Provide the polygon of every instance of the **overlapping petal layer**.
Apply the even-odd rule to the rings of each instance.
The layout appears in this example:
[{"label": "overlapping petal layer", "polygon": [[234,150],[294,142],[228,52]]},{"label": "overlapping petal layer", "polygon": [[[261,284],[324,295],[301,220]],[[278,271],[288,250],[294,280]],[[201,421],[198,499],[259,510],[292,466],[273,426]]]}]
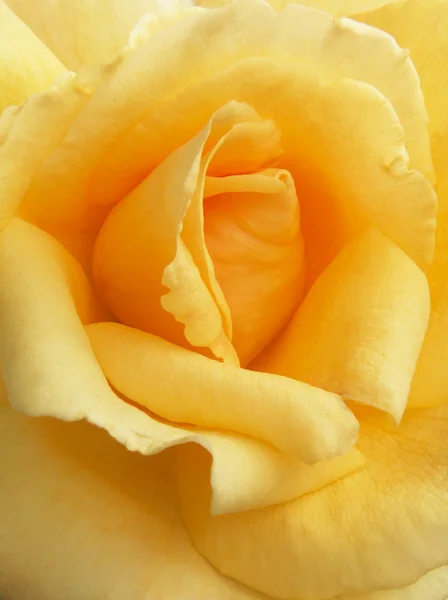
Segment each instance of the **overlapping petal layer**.
[{"label": "overlapping petal layer", "polygon": [[[218,512],[248,508],[282,501],[324,485],[359,467],[363,460],[356,451],[331,463],[318,465],[316,472],[296,457],[284,456],[267,444],[241,435],[200,430],[163,422],[139,410],[117,396],[109,386],[93,352],[81,321],[88,323],[101,318],[101,306],[97,305],[87,280],[76,261],[50,236],[24,221],[15,218],[0,234],[0,351],[2,371],[11,405],[17,410],[36,416],[47,415],[70,421],[84,418],[105,429],[129,449],[151,455],[175,444],[197,442],[210,451],[214,458],[214,503]],[[343,454],[353,444],[357,430],[356,420],[336,396],[316,390],[323,403],[333,407],[335,422],[330,423],[326,414],[321,417],[334,433],[329,446],[310,446],[315,459]],[[164,367],[180,353],[180,366],[194,366],[197,359],[211,365],[206,371],[210,376],[204,385],[212,385],[211,393],[221,393],[218,384],[213,389],[213,376],[221,381],[226,372],[222,364],[189,352],[152,336],[148,336],[160,350],[159,357]],[[235,368],[236,373],[242,373],[241,393],[254,394],[262,403],[263,395],[258,374],[241,371]],[[144,346],[139,356],[137,344],[128,348],[135,360],[144,362],[147,358]],[[265,393],[278,396],[277,388],[266,374]],[[133,372],[139,377],[130,380],[134,387],[145,379],[145,374],[137,371]],[[98,324],[95,328],[120,328],[127,330],[122,325]],[[173,397],[168,378],[164,383],[167,387],[165,401]],[[156,395],[155,400],[159,406],[164,404],[163,396]],[[194,373],[190,373],[190,382],[193,388],[196,383]],[[117,354],[108,355],[117,360],[122,353],[120,349]],[[283,473],[283,484],[278,484],[278,474]],[[113,342],[114,337],[105,335],[106,343]],[[226,414],[231,419],[230,405]],[[134,332],[145,338],[148,334]],[[296,418],[299,422],[301,417],[296,411]],[[191,353],[193,363],[187,358]],[[252,468],[257,463],[259,470]]]},{"label": "overlapping petal layer", "polygon": [[208,558],[221,572],[274,597],[282,599],[318,600],[388,588],[404,588],[429,571],[448,562],[448,548],[446,542],[448,531],[448,456],[446,442],[448,431],[448,409],[444,407],[405,415],[400,428],[396,429],[380,417],[365,417],[358,445],[366,457],[366,465],[362,470],[319,491],[283,505],[234,515],[211,516],[209,510],[209,488],[207,464],[200,465],[185,461],[179,471],[182,505],[187,527],[199,552]]},{"label": "overlapping petal layer", "polygon": [[[86,64],[101,64],[112,62],[128,40],[128,36],[135,26],[139,18],[146,13],[153,13],[149,17],[156,20],[158,11],[164,8],[164,3],[157,0],[137,0],[129,2],[125,0],[41,0],[37,2],[25,0],[5,0],[6,4],[17,14],[68,69],[75,70]],[[169,7],[173,10],[179,10],[192,4],[187,0],[170,0]]]},{"label": "overlapping petal layer", "polygon": [[2,1],[0,5],[0,114],[7,106],[24,102],[30,94],[43,91],[52,84],[55,79],[64,71],[64,67],[52,53]]},{"label": "overlapping petal layer", "polygon": [[251,368],[283,375],[338,393],[348,399],[384,410],[398,423],[406,407],[413,375],[428,323],[430,308],[428,283],[424,274],[406,254],[376,230],[368,230],[347,246],[316,282],[283,332],[254,362]]},{"label": "overlapping petal layer", "polygon": [[448,51],[448,40],[446,34],[446,24],[448,20],[448,3],[443,0],[428,2],[424,0],[412,0],[403,2],[357,17],[374,26],[382,28],[392,34],[402,46],[409,48],[411,57],[419,74],[430,118],[429,127],[433,159],[437,178],[436,188],[439,200],[435,258],[429,277],[431,292],[432,312],[427,334],[415,376],[409,402],[410,406],[425,406],[438,405],[448,400],[448,373],[445,366],[448,360],[448,346],[446,342],[448,331],[448,288],[446,283],[448,276],[448,177],[447,173],[448,157],[448,120],[446,106],[448,95],[448,76],[445,66],[445,57]]},{"label": "overlapping petal layer", "polygon": [[[429,184],[417,173],[407,171],[403,135],[411,157],[411,165],[431,177],[431,166],[426,133],[426,116],[414,68],[389,36],[350,21],[335,22],[323,12],[292,5],[277,15],[260,1],[232,5],[220,10],[191,10],[181,19],[138,45],[103,73],[103,81],[98,87],[92,74],[77,77],[76,86],[96,92],[61,145],[45,161],[24,202],[27,211],[47,227],[69,223],[92,228],[102,219],[98,204],[115,203],[177,147],[191,139],[219,107],[234,99],[253,105],[263,118],[273,118],[284,134],[285,165],[293,174],[303,206],[304,232],[309,250],[309,273],[318,274],[361,220],[373,220],[422,265],[431,257],[435,201]],[[171,67],[188,54],[188,67],[180,72]],[[386,199],[372,215],[372,207],[378,206],[378,198]],[[314,239],[327,240],[321,248]],[[350,77],[359,83],[341,81]],[[363,113],[363,122],[354,117]],[[207,47],[213,37],[213,48]],[[320,214],[328,214],[325,222]]]}]

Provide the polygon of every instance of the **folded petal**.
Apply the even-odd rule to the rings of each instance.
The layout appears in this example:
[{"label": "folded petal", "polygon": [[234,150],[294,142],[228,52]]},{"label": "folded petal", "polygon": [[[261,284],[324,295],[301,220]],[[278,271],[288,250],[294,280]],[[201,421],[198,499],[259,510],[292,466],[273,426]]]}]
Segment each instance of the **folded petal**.
[{"label": "folded petal", "polygon": [[[117,396],[109,386],[92,350],[81,321],[89,322],[102,315],[91,310],[96,307],[87,279],[74,259],[51,237],[30,224],[14,219],[0,234],[0,360],[10,404],[18,410],[32,415],[51,416],[70,421],[84,418],[104,429],[129,449],[145,454],[154,454],[172,445],[195,442],[204,446],[214,457],[213,477],[214,503],[217,511],[240,510],[282,501],[313,490],[362,466],[362,457],[356,452],[314,469],[302,463],[300,459],[284,456],[270,446],[246,437],[179,426],[163,422],[129,404]],[[164,384],[169,388],[172,375],[171,370]],[[278,473],[283,473],[281,486],[278,481]],[[350,413],[341,409],[350,422]],[[108,328],[112,324],[96,326]],[[254,465],[262,469],[261,475]]]},{"label": "folded petal", "polygon": [[182,508],[187,527],[197,549],[217,567],[220,572],[278,599],[317,600],[387,589],[400,589],[410,585],[427,572],[448,562],[448,481],[447,476],[448,454],[446,442],[448,431],[448,411],[446,407],[424,411],[408,411],[398,431],[379,416],[364,419],[358,446],[367,458],[363,469],[315,493],[279,506],[231,515],[211,516],[209,510],[208,470],[195,464],[179,470]]},{"label": "folded petal", "polygon": [[260,596],[219,575],[193,548],[181,521],[171,478],[169,456],[145,457],[129,452],[104,432],[85,423],[66,423],[46,418],[29,418],[2,406],[0,412],[0,593],[3,598],[19,598],[23,600],[75,600],[106,597],[111,600],[147,597],[174,600],[184,600],[188,597],[200,600],[261,600]]},{"label": "folded petal", "polygon": [[243,366],[247,365],[280,331],[288,322],[302,297],[305,269],[303,244],[300,227],[300,210],[293,180],[289,172],[278,169],[267,169],[257,173],[233,176],[207,177],[205,182],[204,223],[205,241],[213,262],[214,272],[230,308],[232,320],[232,342]]},{"label": "folded petal", "polygon": [[[108,69],[91,100],[64,143],[42,164],[42,169],[24,203],[43,225],[68,219],[79,227],[87,227],[92,219],[87,213],[97,204],[116,203],[177,148],[196,135],[219,107],[234,99],[252,105],[264,118],[273,119],[284,135],[285,167],[292,172],[303,207],[304,231],[310,255],[318,264],[309,266],[309,272],[319,273],[343,244],[347,229],[361,219],[373,220],[422,265],[431,261],[434,229],[435,197],[430,185],[418,173],[407,170],[407,146],[413,167],[432,177],[424,104],[414,67],[390,36],[361,24],[344,20],[336,22],[326,13],[292,4],[277,15],[262,1],[236,3],[219,10],[192,9],[184,17],[139,44]],[[339,222],[334,230],[320,218],[323,213],[329,215],[328,223]],[[316,247],[315,239],[327,240],[323,248]],[[179,71],[173,65],[183,64],[186,55],[185,68]],[[355,118],[362,112],[363,120]]]},{"label": "folded petal", "polygon": [[387,411],[398,423],[405,409],[414,371],[426,330],[430,309],[429,289],[425,275],[399,248],[377,231],[369,230],[347,246],[316,282],[283,332],[254,362],[251,368],[291,377],[339,394],[351,400]]},{"label": "folded petal", "polygon": [[103,370],[112,385],[129,399],[167,420],[213,429],[238,432],[264,441],[285,452],[293,454],[310,463],[344,454],[354,445],[358,429],[356,420],[338,396],[293,380],[263,373],[256,373],[221,363],[175,345],[153,335],[113,323],[98,323],[88,328],[90,341]]},{"label": "folded petal", "polygon": [[24,102],[29,95],[47,89],[60,74],[64,72],[64,67],[52,53],[33,33],[4,3],[0,1],[0,114],[7,106]]},{"label": "folded petal", "polygon": [[409,48],[410,55],[418,71],[430,119],[429,126],[434,164],[437,178],[436,187],[439,199],[437,220],[436,247],[434,261],[429,277],[431,292],[432,311],[428,331],[417,368],[409,402],[410,406],[429,406],[444,403],[448,397],[448,373],[444,366],[448,360],[448,347],[446,343],[448,332],[448,289],[446,285],[448,274],[448,146],[448,118],[446,108],[448,97],[448,75],[444,66],[444,57],[448,51],[448,40],[446,34],[446,28],[448,24],[448,4],[442,0],[431,2],[417,1],[405,2],[356,17],[376,27],[382,28],[394,36],[400,45]]},{"label": "folded petal", "polygon": [[[112,62],[128,40],[128,36],[137,23],[140,17],[146,13],[158,13],[165,3],[153,0],[60,0],[56,2],[51,0],[39,0],[39,2],[30,2],[26,0],[5,0],[6,3],[35,34],[59,59],[68,69],[75,70],[85,64],[98,64]],[[169,3],[172,10],[179,10],[192,4],[187,0],[176,0]]]}]

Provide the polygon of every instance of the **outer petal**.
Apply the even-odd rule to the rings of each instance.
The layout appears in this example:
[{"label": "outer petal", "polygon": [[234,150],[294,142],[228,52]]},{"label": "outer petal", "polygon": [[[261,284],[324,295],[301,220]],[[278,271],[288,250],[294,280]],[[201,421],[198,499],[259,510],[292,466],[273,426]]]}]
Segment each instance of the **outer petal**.
[{"label": "outer petal", "polygon": [[[362,461],[356,452],[331,464],[319,465],[316,471],[291,457],[285,457],[266,444],[246,437],[179,426],[163,422],[135,408],[118,397],[110,388],[93,353],[80,319],[89,322],[100,316],[86,278],[76,261],[51,237],[29,224],[15,219],[0,234],[0,359],[10,403],[18,410],[34,415],[54,416],[64,420],[76,420],[84,418],[105,429],[128,448],[146,454],[154,454],[171,445],[193,442],[203,445],[214,457],[213,485],[215,492],[214,502],[217,511],[223,512],[283,501],[317,488],[359,467]],[[349,412],[344,410],[349,422],[355,424]],[[283,473],[282,485],[278,483],[278,473]]]},{"label": "outer petal", "polygon": [[264,373],[258,373],[223,364],[177,346],[150,334],[126,327],[120,324],[101,323],[89,327],[89,334],[93,349],[110,383],[128,398],[163,418],[177,422],[226,431],[234,431],[262,440],[287,453],[291,453],[310,463],[344,454],[353,446],[357,433],[356,420],[338,396],[290,379]]},{"label": "outer petal", "polygon": [[123,46],[127,43],[129,35],[141,16],[148,12],[158,13],[166,4],[169,9],[178,10],[190,6],[189,0],[171,0],[168,4],[161,0],[41,0],[37,2],[26,0],[5,0],[10,7],[53,52],[69,69],[74,70],[85,64],[99,64],[113,61]]},{"label": "outer petal", "polygon": [[448,431],[448,405],[440,409],[408,413],[397,431],[382,418],[365,417],[359,444],[366,457],[366,465],[364,469],[313,494],[280,506],[232,515],[210,516],[208,502],[208,471],[197,464],[179,470],[183,510],[187,525],[196,547],[223,573],[277,598],[292,600],[322,600],[340,595],[406,587],[430,570],[448,562],[448,454],[446,442]]},{"label": "outer petal", "polygon": [[[350,21],[336,22],[326,13],[293,5],[277,15],[261,1],[240,3],[218,10],[195,10],[150,38],[111,67],[64,143],[44,163],[24,203],[44,225],[71,217],[73,223],[86,227],[86,209],[97,203],[116,203],[170,153],[197,133],[217,108],[234,99],[253,105],[263,117],[273,118],[284,133],[285,151],[301,198],[309,240],[327,238],[329,246],[341,243],[322,221],[320,214],[347,214],[343,201],[375,206],[382,197],[390,213],[383,220],[385,229],[402,228],[394,237],[423,263],[430,258],[435,201],[429,186],[418,173],[408,173],[401,121],[412,165],[431,175],[424,105],[413,66],[390,36]],[[397,205],[412,207],[411,213],[419,223],[418,227],[390,214]],[[374,85],[338,82],[347,77]],[[171,66],[181,64],[186,55],[189,61],[181,71]],[[356,114],[365,114],[361,127]],[[310,255],[319,255],[319,248],[312,248]],[[282,90],[281,98],[271,92]]]},{"label": "outer petal", "polygon": [[446,283],[448,274],[448,114],[446,107],[448,100],[448,74],[444,64],[448,51],[448,39],[446,33],[448,25],[448,3],[444,0],[436,0],[429,2],[422,0],[400,2],[393,6],[360,16],[364,20],[391,33],[401,45],[410,49],[410,54],[419,74],[430,118],[429,126],[434,164],[436,170],[439,205],[437,220],[436,249],[434,262],[429,277],[431,290],[432,312],[427,334],[414,380],[409,403],[410,406],[427,406],[441,404],[448,399],[448,373],[445,367],[448,360],[448,287]]},{"label": "outer petal", "polygon": [[[276,10],[283,10],[287,4],[299,4],[303,6],[320,9],[324,10],[336,17],[346,16],[350,16],[363,11],[372,10],[401,0],[267,0],[272,7]],[[214,8],[224,6],[233,0],[196,0],[195,4],[199,6]]]},{"label": "outer petal", "polygon": [[262,597],[221,576],[195,551],[182,525],[175,499],[176,495],[169,474],[170,464],[168,455],[148,458],[127,451],[105,433],[85,423],[68,424],[51,419],[35,419],[20,415],[6,407],[0,407],[0,596],[6,600],[74,600],[100,598],[121,600],[125,598],[175,600],[257,600]]},{"label": "outer petal", "polygon": [[52,53],[4,3],[0,0],[0,114],[9,105],[23,103],[30,94],[45,90],[64,71],[64,67]]},{"label": "outer petal", "polygon": [[254,362],[251,368],[280,374],[338,393],[351,400],[387,411],[398,423],[405,409],[416,364],[427,327],[430,309],[428,284],[424,273],[396,246],[376,230],[368,230],[347,246],[316,282],[283,332]]},{"label": "outer petal", "polygon": [[445,566],[430,572],[422,577],[415,583],[405,588],[401,589],[386,591],[381,591],[347,597],[345,596],[337,600],[446,600],[448,592],[448,567]]}]

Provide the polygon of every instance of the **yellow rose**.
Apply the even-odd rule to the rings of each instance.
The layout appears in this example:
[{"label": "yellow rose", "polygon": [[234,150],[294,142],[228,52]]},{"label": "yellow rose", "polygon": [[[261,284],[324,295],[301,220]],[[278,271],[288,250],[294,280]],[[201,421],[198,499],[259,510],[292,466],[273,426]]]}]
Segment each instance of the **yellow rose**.
[{"label": "yellow rose", "polygon": [[448,291],[448,73],[447,0],[271,0],[176,2],[89,0],[6,0],[0,7],[0,362],[4,383],[0,404],[0,595],[3,600],[263,600],[444,600],[448,593]]}]

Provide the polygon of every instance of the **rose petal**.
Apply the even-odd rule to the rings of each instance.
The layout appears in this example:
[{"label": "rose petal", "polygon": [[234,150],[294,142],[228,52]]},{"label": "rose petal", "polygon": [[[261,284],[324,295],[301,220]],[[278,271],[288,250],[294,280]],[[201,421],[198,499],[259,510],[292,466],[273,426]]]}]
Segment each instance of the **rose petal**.
[{"label": "rose petal", "polygon": [[17,413],[6,407],[0,407],[0,595],[4,598],[31,600],[79,600],[83,598],[107,598],[111,600],[148,597],[173,600],[262,600],[260,596],[219,575],[193,548],[182,525],[176,501],[176,492],[169,475],[170,463],[167,455],[148,458],[127,451],[103,432],[85,423],[68,424],[51,419],[33,419]]},{"label": "rose petal", "polygon": [[388,588],[403,588],[431,570],[448,561],[448,491],[447,464],[448,406],[442,409],[407,413],[399,430],[385,423],[385,418],[366,418],[363,424],[359,447],[366,457],[366,468],[313,494],[280,506],[231,515],[210,516],[209,509],[208,471],[197,465],[179,470],[182,507],[187,526],[197,549],[215,565],[220,572],[278,599],[323,600],[339,595],[361,593]]},{"label": "rose petal", "polygon": [[[394,205],[398,192],[384,189],[391,179],[413,197],[414,190],[421,206],[426,205],[428,219],[436,203],[417,175],[407,176],[401,130],[392,108],[384,106],[384,98],[390,99],[403,125],[412,165],[431,175],[424,105],[414,68],[390,36],[350,21],[335,22],[326,13],[292,5],[277,16],[262,0],[248,3],[241,2],[221,10],[192,9],[185,17],[155,35],[109,69],[105,78],[66,141],[42,166],[41,172],[26,200],[27,207],[46,224],[70,218],[81,227],[88,224],[87,208],[97,202],[117,202],[171,152],[194,136],[206,123],[215,110],[227,102],[236,99],[253,105],[263,117],[272,117],[288,135],[289,152],[304,169],[293,174],[297,183],[302,179],[310,198],[324,196],[322,191],[311,189],[308,180],[322,179],[328,195],[354,198],[369,196],[369,202],[376,203],[380,197],[388,198],[387,205]],[[370,93],[370,100],[377,108],[369,110],[359,98],[333,97],[328,103],[339,102],[341,115],[322,123],[320,109],[308,114],[307,107],[315,105],[321,82],[331,83],[349,77],[369,81],[381,94]],[[355,116],[362,112],[366,117],[364,127],[370,130],[368,141]],[[411,252],[417,253],[415,246],[421,243],[420,233],[412,234]],[[400,219],[386,217],[389,228]],[[331,174],[325,172],[340,154]],[[181,71],[173,66],[183,64],[186,55],[189,59]],[[375,155],[376,171],[368,157]],[[424,253],[430,256],[431,250],[427,241]],[[407,197],[406,206],[415,204]],[[349,169],[341,164],[357,165]],[[306,124],[314,128],[307,133]],[[269,57],[277,64],[273,68]],[[350,149],[343,147],[345,139]],[[282,77],[275,74],[280,68]],[[404,185],[412,178],[412,185]]]},{"label": "rose petal", "polygon": [[414,371],[427,326],[430,309],[429,289],[425,275],[399,248],[377,231],[369,230],[347,246],[316,282],[279,338],[255,360],[253,368],[293,378],[338,393],[351,400],[387,411],[398,424],[405,409]]},{"label": "rose petal", "polygon": [[448,115],[446,108],[448,97],[448,73],[446,72],[444,58],[448,51],[448,40],[446,34],[446,28],[448,24],[448,3],[438,0],[430,3],[418,0],[411,2],[405,2],[358,17],[374,25],[382,28],[394,35],[400,44],[410,49],[411,57],[417,68],[430,117],[429,128],[431,139],[433,156],[437,178],[437,191],[439,199],[439,208],[437,218],[436,248],[433,266],[428,276],[431,290],[432,311],[427,334],[416,371],[409,402],[410,406],[427,406],[436,405],[446,402],[448,395],[448,373],[445,366],[448,360],[448,346],[446,342],[448,331],[448,289],[446,282],[448,275],[448,146],[446,141],[448,134]]},{"label": "rose petal", "polygon": [[[299,4],[303,6],[324,10],[336,17],[349,16],[360,12],[374,9],[401,1],[402,0],[267,0],[274,10],[281,11],[289,4]],[[195,4],[199,6],[210,8],[218,8],[230,3],[233,0],[196,0]]]},{"label": "rose petal", "polygon": [[[29,224],[15,219],[0,234],[0,350],[2,369],[11,405],[18,410],[34,415],[53,416],[65,420],[86,419],[105,429],[128,448],[146,454],[156,453],[172,445],[193,442],[203,445],[214,457],[213,480],[216,511],[241,510],[287,499],[310,491],[358,468],[363,461],[356,451],[329,464],[319,465],[316,470],[291,457],[285,457],[266,444],[241,436],[181,427],[161,422],[121,400],[110,388],[93,353],[76,309],[86,323],[96,315],[92,311],[93,301],[87,280],[73,258],[51,237]],[[278,473],[283,473],[281,486],[278,481]]]},{"label": "rose petal", "polygon": [[[230,308],[232,319],[232,342],[243,366],[247,365],[279,332],[288,322],[302,297],[305,267],[303,256],[303,245],[300,227],[299,203],[296,196],[294,183],[290,174],[279,169],[268,169],[255,174],[224,177],[206,178],[206,192],[208,196],[204,204],[204,226],[205,240],[213,262],[215,274]],[[274,184],[280,184],[280,188],[274,189]]]},{"label": "rose petal", "polygon": [[4,3],[0,1],[0,113],[9,105],[23,103],[30,94],[45,90],[64,70],[63,66],[52,53]]},{"label": "rose petal", "polygon": [[226,431],[235,431],[264,441],[283,451],[294,454],[308,463],[335,457],[347,452],[355,442],[358,428],[356,420],[338,396],[289,379],[263,373],[256,373],[221,363],[179,347],[153,335],[113,323],[99,323],[89,327],[88,332],[93,349],[110,383],[125,396],[159,416],[171,421]]},{"label": "rose petal", "polygon": [[448,587],[448,567],[445,566],[430,572],[422,577],[415,583],[403,589],[388,590],[375,592],[347,597],[338,598],[338,600],[433,600],[446,600]]},{"label": "rose petal", "polygon": [[[163,7],[164,3],[157,0],[59,0],[55,2],[51,0],[40,0],[36,3],[25,0],[5,0],[6,4],[17,14],[55,55],[70,69],[75,70],[85,64],[99,64],[113,61],[123,46],[127,43],[129,35],[141,16],[147,13],[158,13]],[[168,7],[172,10],[181,10],[192,4],[187,0],[171,0]]]}]

